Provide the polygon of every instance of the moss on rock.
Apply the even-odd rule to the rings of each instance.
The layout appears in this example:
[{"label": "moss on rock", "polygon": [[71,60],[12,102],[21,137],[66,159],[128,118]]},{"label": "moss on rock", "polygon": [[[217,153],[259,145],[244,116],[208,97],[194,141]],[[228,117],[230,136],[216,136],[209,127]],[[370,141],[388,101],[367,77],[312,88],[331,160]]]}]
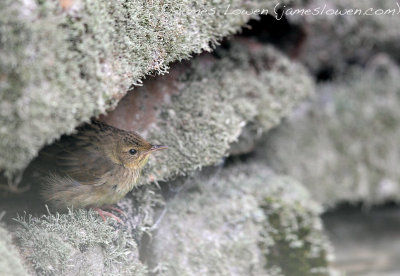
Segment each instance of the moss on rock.
[{"label": "moss on rock", "polygon": [[24,267],[22,263],[21,258],[18,251],[12,243],[12,239],[10,233],[0,225],[0,275],[19,276],[24,276],[29,274]]},{"label": "moss on rock", "polygon": [[104,222],[97,216],[94,216],[93,212],[81,209],[67,214],[51,214],[45,215],[40,218],[30,216],[27,218],[19,218],[18,220],[22,226],[16,232],[21,250],[39,275],[146,275],[146,267],[138,260],[138,251],[137,246],[133,238],[123,230],[119,230]]},{"label": "moss on rock", "polygon": [[330,248],[322,231],[322,226],[319,216],[320,207],[311,200],[307,191],[298,183],[292,179],[274,174],[264,165],[253,163],[246,164],[240,163],[214,172],[208,171],[201,176],[185,181],[186,185],[178,195],[167,203],[165,217],[161,222],[154,238],[153,261],[157,275],[328,275],[330,271],[329,266]]},{"label": "moss on rock", "polygon": [[[229,150],[233,142],[237,140],[246,125],[251,125],[252,129],[259,133],[265,132],[280,122],[281,118],[289,113],[295,104],[314,92],[313,83],[302,66],[292,62],[272,47],[257,45],[257,50],[249,51],[253,44],[232,42],[229,50],[218,49],[217,54],[220,59],[216,62],[205,62],[199,59],[194,59],[189,70],[181,78],[179,93],[171,97],[170,104],[162,105],[157,126],[149,131],[147,138],[169,146],[169,150],[162,154],[157,155],[157,160],[151,159],[145,173],[152,175],[152,179],[162,180],[175,175],[182,175],[205,166],[219,163],[223,157],[229,154]],[[147,181],[146,177],[141,181]]]},{"label": "moss on rock", "polygon": [[[315,210],[311,209],[303,203],[294,201],[290,204],[283,202],[277,197],[266,197],[264,205],[262,205],[267,217],[266,231],[269,239],[274,241],[273,245],[264,245],[268,251],[266,255],[267,263],[267,268],[272,271],[279,271],[286,276],[329,275],[327,268],[329,264],[327,257],[326,245],[326,241],[321,231],[322,228],[321,223]],[[260,247],[264,247],[263,241]]]},{"label": "moss on rock", "polygon": [[271,166],[278,172],[287,174],[299,180],[307,186],[315,199],[328,206],[332,206],[342,201],[355,202],[361,201],[367,204],[378,204],[388,200],[398,201],[400,197],[400,175],[397,165],[400,161],[398,139],[400,135],[400,115],[398,106],[400,101],[400,86],[398,80],[399,68],[384,55],[378,55],[369,65],[366,70],[356,70],[343,79],[334,82],[322,84],[317,88],[319,95],[309,103],[298,109],[288,121],[270,134],[265,142],[266,151],[260,154],[260,158],[266,158]]}]

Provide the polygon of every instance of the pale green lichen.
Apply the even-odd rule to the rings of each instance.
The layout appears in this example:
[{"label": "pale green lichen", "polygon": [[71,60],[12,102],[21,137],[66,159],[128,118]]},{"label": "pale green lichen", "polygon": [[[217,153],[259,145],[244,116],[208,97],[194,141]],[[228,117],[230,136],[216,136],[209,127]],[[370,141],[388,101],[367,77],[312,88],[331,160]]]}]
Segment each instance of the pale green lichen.
[{"label": "pale green lichen", "polygon": [[[319,217],[320,207],[311,200],[307,191],[298,183],[290,178],[273,174],[265,165],[253,163],[246,164],[240,163],[225,168],[206,172],[186,181],[182,191],[167,203],[165,217],[161,222],[154,238],[154,244],[152,262],[157,275],[282,275],[281,272],[291,272],[283,275],[328,275],[331,271],[329,267],[330,247],[322,231],[322,225]],[[302,274],[296,274],[296,265]]]},{"label": "pale green lichen", "polygon": [[[188,173],[207,165],[218,163],[222,158],[228,154],[232,142],[236,141],[246,125],[250,125],[259,133],[265,132],[280,122],[281,118],[289,113],[293,106],[306,97],[314,92],[313,84],[303,67],[290,61],[272,47],[264,46],[257,51],[250,52],[244,43],[230,43],[230,50],[218,50],[219,61],[207,65],[194,59],[191,66],[181,78],[180,83],[181,88],[178,94],[172,96],[170,103],[161,107],[157,128],[152,129],[148,136],[149,140],[166,144],[170,147],[165,154],[159,154],[156,161],[150,160],[147,172],[159,180],[176,175]],[[148,181],[145,177],[141,181]]]},{"label": "pale green lichen", "polygon": [[261,154],[260,158],[266,158],[271,166],[277,171],[290,175],[301,181],[309,188],[315,199],[328,206],[332,206],[342,201],[357,202],[361,201],[367,204],[381,203],[388,200],[400,200],[400,175],[397,165],[400,161],[398,139],[400,135],[400,113],[398,108],[400,100],[400,86],[398,80],[399,68],[384,56],[377,56],[367,69],[354,71],[344,79],[330,83],[322,84],[318,87],[319,96],[293,114],[291,118],[268,137],[265,143],[266,151]]},{"label": "pale green lichen", "polygon": [[132,237],[124,231],[116,229],[103,221],[91,211],[82,210],[70,211],[66,214],[49,214],[38,218],[30,216],[17,218],[22,227],[16,230],[16,234],[21,251],[31,263],[38,275],[146,275],[146,267],[139,261],[137,245]]},{"label": "pale green lichen", "polygon": [[[17,276],[24,276],[29,274],[24,267],[22,263],[21,258],[18,251],[12,242],[12,239],[10,233],[0,225],[0,275]],[[1,218],[1,213],[0,216]]]},{"label": "pale green lichen", "polygon": [[[75,0],[65,1],[5,0],[0,2],[0,152],[0,168],[9,177],[25,168],[41,147],[63,134],[72,132],[77,125],[115,105],[117,99],[126,92],[131,85],[140,84],[140,79],[150,73],[167,71],[170,62],[187,58],[193,53],[199,53],[204,50],[209,51],[221,38],[237,31],[250,19],[250,15],[234,15],[224,14],[227,8],[233,9],[271,8],[276,1],[271,0],[259,1],[207,1],[173,0],[161,1],[110,1]],[[63,9],[60,3],[66,4]]]}]

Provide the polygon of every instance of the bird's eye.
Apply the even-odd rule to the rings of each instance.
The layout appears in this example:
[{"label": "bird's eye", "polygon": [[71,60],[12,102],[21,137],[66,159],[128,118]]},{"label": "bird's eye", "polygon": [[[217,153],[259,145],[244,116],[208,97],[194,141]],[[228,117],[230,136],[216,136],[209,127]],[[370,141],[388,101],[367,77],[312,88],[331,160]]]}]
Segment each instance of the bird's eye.
[{"label": "bird's eye", "polygon": [[130,149],[129,152],[131,155],[135,155],[137,152],[138,151],[134,149]]}]

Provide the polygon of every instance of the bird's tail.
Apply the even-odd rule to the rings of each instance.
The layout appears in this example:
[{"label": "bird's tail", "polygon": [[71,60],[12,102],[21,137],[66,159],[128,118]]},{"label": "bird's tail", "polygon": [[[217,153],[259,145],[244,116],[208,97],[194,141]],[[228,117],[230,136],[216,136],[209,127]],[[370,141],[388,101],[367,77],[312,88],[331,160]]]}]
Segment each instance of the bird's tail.
[{"label": "bird's tail", "polygon": [[83,191],[86,187],[78,182],[72,178],[67,176],[61,176],[55,173],[51,173],[44,178],[44,183],[43,188],[41,193],[42,197],[52,205],[57,208],[79,207],[83,207],[73,203],[80,203],[76,200],[86,191]]}]

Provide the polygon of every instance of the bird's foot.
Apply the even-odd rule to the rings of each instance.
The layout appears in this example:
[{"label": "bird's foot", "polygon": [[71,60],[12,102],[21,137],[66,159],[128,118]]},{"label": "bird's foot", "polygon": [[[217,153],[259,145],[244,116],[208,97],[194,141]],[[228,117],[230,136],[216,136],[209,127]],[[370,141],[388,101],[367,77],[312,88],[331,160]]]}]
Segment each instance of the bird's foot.
[{"label": "bird's foot", "polygon": [[102,209],[112,210],[117,212],[126,217],[127,217],[126,213],[120,209],[109,205],[102,207]]},{"label": "bird's foot", "polygon": [[106,218],[104,217],[110,217],[117,221],[119,223],[124,224],[122,220],[113,214],[109,212],[103,210],[99,208],[91,208],[95,211],[100,215],[104,222],[106,222]]}]

